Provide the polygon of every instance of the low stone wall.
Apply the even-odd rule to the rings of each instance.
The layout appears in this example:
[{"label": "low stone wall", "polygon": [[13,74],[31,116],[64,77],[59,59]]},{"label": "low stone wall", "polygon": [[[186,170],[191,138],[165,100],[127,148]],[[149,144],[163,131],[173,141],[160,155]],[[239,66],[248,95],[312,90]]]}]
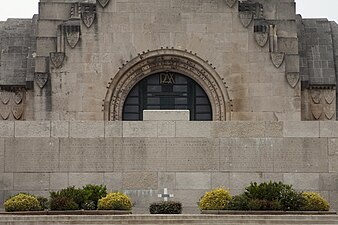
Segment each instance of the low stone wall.
[{"label": "low stone wall", "polygon": [[147,216],[135,215],[129,216],[0,216],[0,225],[28,225],[26,224],[34,225],[69,224],[77,225],[84,224],[99,224],[103,225],[126,224],[142,224],[153,225],[160,224],[164,225],[168,224],[188,224],[195,225],[218,224],[245,224],[268,225],[282,224],[283,225],[299,225],[303,224],[310,225],[324,224],[329,225],[334,225],[338,224],[338,217],[334,215],[283,215],[285,216],[277,215],[225,215],[227,216],[211,215],[206,216],[204,215],[151,215]]},{"label": "low stone wall", "polygon": [[168,188],[170,193],[174,194],[174,199],[183,202],[184,213],[199,212],[196,204],[203,193],[215,187],[222,186],[230,188],[232,194],[238,194],[252,181],[259,182],[273,180],[292,184],[296,190],[317,191],[329,200],[333,209],[338,210],[338,122],[202,122],[168,121],[118,122],[87,122],[47,121],[39,122],[20,121],[16,122],[0,122],[0,202],[15,193],[25,191],[33,194],[48,195],[49,191],[64,188],[71,185],[80,186],[90,183],[106,184],[109,190],[122,190],[132,197],[135,204],[134,213],[146,213],[150,202],[158,200],[157,194]]}]

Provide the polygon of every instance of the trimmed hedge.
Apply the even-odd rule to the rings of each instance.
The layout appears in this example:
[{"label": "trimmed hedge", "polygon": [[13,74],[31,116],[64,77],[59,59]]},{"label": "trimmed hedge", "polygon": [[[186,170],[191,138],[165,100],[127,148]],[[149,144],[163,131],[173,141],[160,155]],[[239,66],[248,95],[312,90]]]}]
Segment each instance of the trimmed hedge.
[{"label": "trimmed hedge", "polygon": [[223,188],[218,188],[216,189],[215,189],[205,193],[200,200],[199,204],[199,208],[203,210],[223,210],[227,208],[229,202],[232,198],[229,192],[230,191]]},{"label": "trimmed hedge", "polygon": [[18,194],[13,196],[7,200],[5,201],[4,205],[5,211],[9,212],[20,211],[40,211],[41,209],[40,203],[39,202],[35,196],[28,194],[24,193],[20,193]]},{"label": "trimmed hedge", "polygon": [[98,202],[98,209],[101,210],[130,210],[132,207],[132,203],[129,197],[126,195],[122,193],[118,192],[111,192],[113,193],[108,193],[106,197],[101,198]]},{"label": "trimmed hedge", "polygon": [[164,202],[156,202],[151,204],[149,208],[150,213],[153,214],[181,214],[182,212],[182,205],[180,202],[170,201]]}]

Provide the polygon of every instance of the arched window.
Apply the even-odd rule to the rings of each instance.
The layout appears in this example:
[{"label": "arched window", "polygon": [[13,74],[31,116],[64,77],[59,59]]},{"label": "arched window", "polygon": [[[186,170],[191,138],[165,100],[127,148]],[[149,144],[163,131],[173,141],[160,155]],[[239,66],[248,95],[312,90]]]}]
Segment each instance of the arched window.
[{"label": "arched window", "polygon": [[156,73],[145,78],[135,85],[129,93],[123,107],[123,115],[122,120],[131,121],[143,120],[143,110],[150,109],[155,110],[159,110],[163,109],[172,110],[186,109],[190,110],[190,120],[203,121],[208,121],[212,120],[212,111],[210,102],[207,95],[200,85],[190,78],[178,73],[165,72],[161,73]]}]

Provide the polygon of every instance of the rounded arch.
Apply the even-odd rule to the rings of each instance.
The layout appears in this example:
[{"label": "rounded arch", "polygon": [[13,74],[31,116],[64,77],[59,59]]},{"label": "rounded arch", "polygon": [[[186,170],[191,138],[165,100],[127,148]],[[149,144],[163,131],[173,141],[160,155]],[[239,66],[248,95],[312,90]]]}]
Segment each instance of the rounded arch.
[{"label": "rounded arch", "polygon": [[212,118],[216,121],[222,121],[229,120],[230,112],[226,110],[230,107],[230,99],[222,79],[215,70],[205,61],[196,55],[185,51],[174,49],[158,49],[160,50],[149,51],[140,55],[129,62],[116,74],[109,86],[104,102],[104,120],[122,120],[122,116],[123,106],[128,94],[135,85],[144,78],[153,74],[166,71],[180,73],[196,81],[203,89],[206,93],[210,101],[213,113]]}]

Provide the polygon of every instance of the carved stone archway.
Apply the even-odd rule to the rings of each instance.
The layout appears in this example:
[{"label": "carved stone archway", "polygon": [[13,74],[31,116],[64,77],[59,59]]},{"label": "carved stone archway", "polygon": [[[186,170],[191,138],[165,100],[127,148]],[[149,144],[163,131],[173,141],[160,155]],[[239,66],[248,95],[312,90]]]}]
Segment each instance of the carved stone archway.
[{"label": "carved stone archway", "polygon": [[150,75],[161,72],[174,72],[182,74],[196,81],[205,91],[209,99],[211,104],[214,121],[222,121],[229,120],[230,110],[229,111],[230,103],[229,97],[223,81],[214,69],[205,61],[199,57],[189,52],[175,49],[158,49],[160,50],[149,51],[140,55],[129,62],[118,72],[110,84],[104,102],[104,120],[122,120],[122,116],[123,106],[128,94],[135,85],[144,78]]}]

